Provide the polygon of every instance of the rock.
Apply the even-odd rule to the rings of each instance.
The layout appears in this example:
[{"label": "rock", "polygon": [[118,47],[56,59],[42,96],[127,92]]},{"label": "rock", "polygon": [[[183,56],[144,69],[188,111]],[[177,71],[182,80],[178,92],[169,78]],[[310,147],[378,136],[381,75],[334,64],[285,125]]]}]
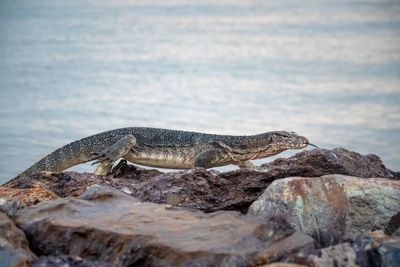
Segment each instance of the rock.
[{"label": "rock", "polygon": [[[255,264],[257,266],[266,262],[270,262],[275,260],[277,261],[286,259],[289,255],[296,254],[296,251],[299,251],[299,246],[303,249],[300,250],[301,253],[308,253],[314,251],[314,244],[310,242],[309,236],[305,235],[300,232],[296,232],[289,237],[279,241],[273,245],[267,250],[262,250],[257,253]],[[277,216],[281,220],[283,219]],[[283,222],[287,223],[285,220]]]},{"label": "rock", "polygon": [[29,266],[37,257],[31,252],[29,248],[28,243],[23,232],[15,226],[13,222],[8,217],[4,212],[0,212],[0,266],[14,267],[18,267]]},{"label": "rock", "polygon": [[400,266],[400,239],[396,238],[392,238],[384,235],[383,231],[376,231],[374,232],[366,233],[358,236],[353,242],[344,243],[318,250],[306,256],[301,256],[293,259],[296,262],[300,262],[308,266],[329,267],[333,266],[342,267],[354,267],[358,266],[365,267],[391,267]]},{"label": "rock", "polygon": [[258,266],[259,267],[308,267],[305,265],[303,265],[291,263],[282,263],[276,262],[278,263],[274,263]]},{"label": "rock", "polygon": [[392,179],[400,179],[400,172],[394,172],[385,167],[381,159],[376,155],[372,154],[366,155],[362,155],[358,153],[341,148],[336,148],[332,150],[322,149],[305,150],[292,157],[285,159],[281,158],[269,163],[261,165],[262,168],[269,170],[270,173],[276,173],[279,178],[296,176],[309,177],[318,177],[330,174],[340,174],[357,177],[368,178],[378,177]]},{"label": "rock", "polygon": [[284,216],[293,227],[314,237],[319,245],[327,246],[352,239],[362,232],[380,229],[394,233],[399,226],[397,217],[400,210],[400,181],[378,178],[363,179],[344,175],[327,175],[317,178],[311,178],[295,177],[276,180],[269,186],[258,200],[253,203],[249,209],[249,213],[268,220],[269,216]]},{"label": "rock", "polygon": [[128,197],[128,196],[113,188],[108,186],[106,186],[96,185],[98,184],[88,187],[86,191],[82,193],[79,197],[79,199],[87,200],[90,201],[90,200],[97,201],[107,201],[110,199],[117,199],[121,198],[132,203],[142,203],[137,199],[132,197]]},{"label": "rock", "polygon": [[18,210],[28,206],[34,205],[40,202],[47,200],[58,198],[54,193],[45,189],[41,188],[37,188],[19,189],[4,187],[0,187],[0,211],[5,212],[7,215],[12,217]]},{"label": "rock", "polygon": [[[63,172],[41,172],[27,176],[18,177],[6,182],[3,186],[14,188],[45,188],[53,192],[60,197],[74,196],[78,196],[85,191],[87,187],[96,184],[108,185],[117,188],[128,187],[147,181],[153,177],[162,174],[162,173],[154,169],[148,170],[132,165],[127,165],[125,160],[121,160],[118,164],[119,168],[117,174],[119,175],[99,176],[89,173]],[[116,178],[122,178],[120,179],[114,179]]]},{"label": "rock", "polygon": [[56,256],[43,256],[39,257],[39,259],[32,264],[31,267],[114,267],[114,265],[108,263],[96,261],[89,261],[82,259],[78,257],[74,257],[67,255],[58,255]]},{"label": "rock", "polygon": [[385,267],[400,266],[400,240],[398,237],[395,241],[386,243],[381,246],[377,251],[381,259],[380,262],[381,262],[383,267]]},{"label": "rock", "polygon": [[132,171],[126,175],[123,179],[116,179],[111,176],[99,176],[88,173],[64,172],[41,172],[28,176],[20,177],[16,179],[12,180],[7,183],[7,186],[14,188],[44,188],[53,192],[59,197],[78,196],[84,192],[85,192],[88,187],[95,184],[108,185],[120,189],[125,187],[130,188],[141,182],[149,176],[154,174],[153,170],[149,170],[148,173],[142,173],[139,177],[135,177],[136,169],[133,165],[129,165],[132,167]]},{"label": "rock", "polygon": [[40,187],[50,190],[60,197],[77,196],[86,190],[88,186],[95,184],[106,185],[116,188],[141,200],[157,203],[167,203],[172,205],[210,212],[221,210],[233,210],[240,211],[245,213],[252,202],[258,198],[271,182],[277,179],[292,176],[319,176],[325,174],[333,174],[338,173],[363,177],[380,177],[392,179],[396,178],[396,173],[386,168],[378,157],[374,155],[363,156],[357,153],[339,148],[332,150],[318,149],[302,152],[288,159],[278,159],[257,169],[242,169],[221,173],[198,168],[186,171],[163,173],[153,170],[146,170],[121,162],[116,177],[111,176],[101,177],[86,173],[80,174],[72,172],[56,173],[48,173],[44,172],[27,177],[21,177],[7,183],[9,187],[20,188]]},{"label": "rock", "polygon": [[18,212],[16,222],[26,233],[34,249],[41,255],[67,255],[80,258],[86,261],[98,261],[120,266],[246,266],[256,262],[262,264],[275,261],[285,255],[301,251],[305,253],[313,248],[313,239],[306,235],[296,231],[284,220],[277,218],[262,222],[257,217],[243,216],[236,212],[228,211],[205,214],[198,212],[194,213],[168,205],[138,202],[125,194],[109,188],[94,186],[79,198],[65,198],[41,203]]},{"label": "rock", "polygon": [[152,170],[144,171],[137,175],[132,175],[136,169],[133,165],[127,165],[129,170],[117,177],[108,176],[100,177],[93,174],[72,172],[54,173],[39,173],[26,177],[21,177],[8,183],[8,187],[21,188],[40,187],[51,191],[60,197],[77,196],[83,192],[90,186],[95,184],[110,186],[141,200],[158,203],[164,203],[209,212],[225,209],[226,210],[235,210],[246,212],[248,207],[258,196],[262,191],[273,179],[265,176],[269,174],[254,170],[239,170],[227,173],[220,174],[214,174],[202,168],[198,168],[191,170],[166,173],[153,172]]}]

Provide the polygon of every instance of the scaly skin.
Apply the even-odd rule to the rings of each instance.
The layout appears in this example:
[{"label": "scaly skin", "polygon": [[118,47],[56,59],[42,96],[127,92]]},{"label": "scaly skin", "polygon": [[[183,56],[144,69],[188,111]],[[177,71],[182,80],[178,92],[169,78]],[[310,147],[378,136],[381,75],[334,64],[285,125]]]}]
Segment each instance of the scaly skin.
[{"label": "scaly skin", "polygon": [[306,138],[291,132],[277,131],[248,136],[241,136],[219,135],[165,129],[136,127],[130,127],[107,131],[78,140],[58,149],[31,166],[17,177],[30,175],[42,171],[53,171],[58,172],[79,164],[95,160],[98,165],[94,174],[105,175],[110,173],[112,166],[117,159],[123,158],[133,163],[149,166],[165,168],[188,169],[195,167],[203,167],[208,168],[232,164],[242,167],[252,167],[250,160],[268,157],[279,153],[287,149],[299,149],[307,146],[309,142]]}]

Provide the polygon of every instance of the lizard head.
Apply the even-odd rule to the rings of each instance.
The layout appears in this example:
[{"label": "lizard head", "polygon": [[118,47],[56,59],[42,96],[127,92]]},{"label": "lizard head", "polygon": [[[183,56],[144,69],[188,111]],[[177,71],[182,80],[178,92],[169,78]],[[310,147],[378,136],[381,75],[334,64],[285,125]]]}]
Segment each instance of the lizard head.
[{"label": "lizard head", "polygon": [[272,145],[282,149],[282,150],[291,149],[300,149],[310,145],[310,144],[307,138],[303,136],[301,136],[294,132],[280,131],[276,131],[278,132],[273,132],[271,137]]},{"label": "lizard head", "polygon": [[266,157],[278,154],[288,149],[300,149],[305,147],[309,145],[316,146],[312,144],[310,144],[307,138],[303,136],[301,136],[294,132],[280,131],[275,131],[273,132],[268,132],[264,134],[262,139],[264,150],[256,157],[259,158]]}]

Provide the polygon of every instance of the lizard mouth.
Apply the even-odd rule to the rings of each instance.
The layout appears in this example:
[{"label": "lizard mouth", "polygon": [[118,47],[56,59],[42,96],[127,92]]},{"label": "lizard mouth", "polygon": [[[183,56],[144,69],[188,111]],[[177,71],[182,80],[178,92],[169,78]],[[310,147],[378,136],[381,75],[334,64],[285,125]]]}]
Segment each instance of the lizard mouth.
[{"label": "lizard mouth", "polygon": [[319,147],[314,144],[308,142],[308,140],[301,140],[304,142],[299,142],[293,145],[293,148],[295,148],[299,149],[304,148],[308,146],[310,146],[314,147],[318,149]]},{"label": "lizard mouth", "polygon": [[299,143],[295,143],[288,146],[287,145],[287,149],[300,149],[305,147],[309,144],[301,142],[300,142]]}]

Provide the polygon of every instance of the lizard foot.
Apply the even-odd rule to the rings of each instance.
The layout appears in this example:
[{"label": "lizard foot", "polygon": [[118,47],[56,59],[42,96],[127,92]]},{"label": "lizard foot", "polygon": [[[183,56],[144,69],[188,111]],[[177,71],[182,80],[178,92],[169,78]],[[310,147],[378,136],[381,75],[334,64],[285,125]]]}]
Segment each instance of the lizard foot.
[{"label": "lizard foot", "polygon": [[132,135],[127,135],[116,142],[111,146],[107,148],[100,152],[96,152],[91,154],[92,158],[91,160],[95,160],[91,165],[98,164],[95,171],[95,175],[108,175],[111,171],[113,164],[120,158],[127,154],[136,144],[136,138]]},{"label": "lizard foot", "polygon": [[92,159],[92,160],[96,160],[90,165],[100,164],[99,163],[107,164],[111,164],[112,165],[116,160],[113,156],[106,153],[101,153],[93,152],[95,153],[91,153]]}]

